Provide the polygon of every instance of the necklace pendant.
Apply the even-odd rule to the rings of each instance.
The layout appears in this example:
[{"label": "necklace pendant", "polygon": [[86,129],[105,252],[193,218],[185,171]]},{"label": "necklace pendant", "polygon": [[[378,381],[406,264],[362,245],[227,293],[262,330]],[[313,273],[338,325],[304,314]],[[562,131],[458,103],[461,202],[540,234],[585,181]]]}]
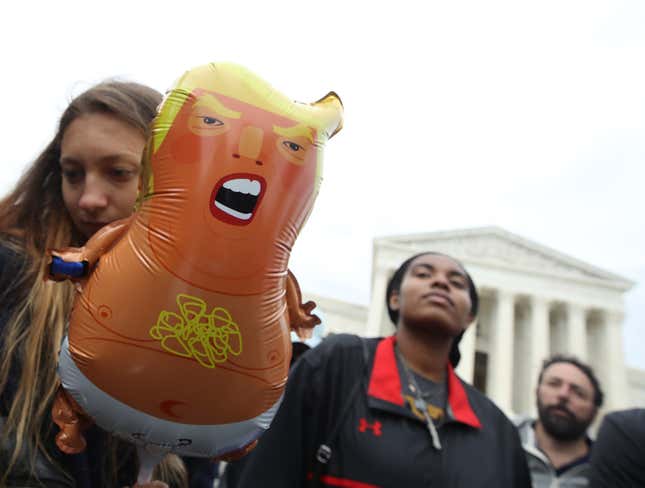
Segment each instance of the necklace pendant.
[{"label": "necklace pendant", "polygon": [[422,399],[421,398],[417,398],[414,402],[416,408],[422,412],[426,410],[427,406],[426,402]]}]

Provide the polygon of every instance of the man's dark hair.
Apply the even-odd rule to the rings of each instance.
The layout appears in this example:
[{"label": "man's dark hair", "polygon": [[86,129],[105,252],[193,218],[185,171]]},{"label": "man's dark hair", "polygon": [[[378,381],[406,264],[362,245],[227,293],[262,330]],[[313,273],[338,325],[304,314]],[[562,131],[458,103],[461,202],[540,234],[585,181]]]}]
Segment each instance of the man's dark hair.
[{"label": "man's dark hair", "polygon": [[[426,255],[435,255],[444,256],[454,261],[461,267],[465,274],[467,281],[469,294],[471,302],[471,313],[474,318],[477,315],[479,307],[479,298],[477,290],[473,280],[462,264],[457,260],[450,256],[436,252],[423,252],[414,255],[403,262],[390,279],[387,286],[385,299],[389,317],[395,327],[398,325],[399,312],[390,307],[389,299],[393,292],[399,292],[403,278],[410,265],[416,258]],[[460,353],[458,345],[463,336],[464,331],[454,339],[450,355],[450,362],[455,368],[460,360]]]},{"label": "man's dark hair", "polygon": [[601,388],[598,380],[594,373],[593,369],[588,365],[582,362],[574,356],[559,354],[555,354],[543,361],[542,367],[538,379],[538,385],[541,384],[545,370],[554,364],[561,363],[567,363],[576,367],[586,375],[592,384],[594,391],[594,404],[598,409],[602,406],[604,399],[604,394]]}]

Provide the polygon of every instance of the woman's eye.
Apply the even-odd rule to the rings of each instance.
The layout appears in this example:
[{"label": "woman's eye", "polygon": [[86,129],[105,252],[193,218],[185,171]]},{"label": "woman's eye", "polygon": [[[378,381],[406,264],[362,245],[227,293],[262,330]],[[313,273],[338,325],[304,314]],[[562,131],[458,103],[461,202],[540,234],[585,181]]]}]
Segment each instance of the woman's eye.
[{"label": "woman's eye", "polygon": [[111,177],[118,181],[128,181],[134,176],[135,172],[128,168],[112,168],[110,171]]},{"label": "woman's eye", "polygon": [[294,152],[297,152],[303,149],[303,147],[296,143],[291,141],[284,141],[283,144],[288,149]]},{"label": "woman's eye", "polygon": [[213,117],[207,116],[203,116],[202,118],[203,122],[207,125],[215,126],[219,126],[223,125],[223,122]]},{"label": "woman's eye", "polygon": [[465,284],[462,282],[461,281],[457,281],[453,280],[452,282],[453,286],[454,286],[461,289],[465,288]]},{"label": "woman's eye", "polygon": [[62,175],[64,180],[71,184],[75,184],[81,182],[83,178],[83,172],[79,170],[74,169],[62,170]]}]

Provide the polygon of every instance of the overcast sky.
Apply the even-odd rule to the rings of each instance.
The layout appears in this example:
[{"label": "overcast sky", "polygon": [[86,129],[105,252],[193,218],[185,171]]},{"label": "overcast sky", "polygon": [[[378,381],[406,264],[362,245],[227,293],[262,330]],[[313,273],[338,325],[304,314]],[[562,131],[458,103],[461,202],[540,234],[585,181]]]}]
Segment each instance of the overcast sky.
[{"label": "overcast sky", "polygon": [[212,61],[234,61],[249,67],[291,98],[312,102],[332,89],[341,95],[346,109],[345,129],[328,144],[323,185],[314,212],[296,244],[291,263],[305,290],[354,302],[369,302],[372,238],[379,236],[496,225],[639,283],[626,297],[625,348],[628,365],[645,368],[645,102],[645,1],[435,1],[416,2],[284,1],[237,2],[88,1],[38,2],[4,2],[0,35],[2,74],[0,78],[2,162],[0,193],[5,193],[53,134],[57,118],[71,97],[106,76],[135,80],[165,91],[186,69]]}]

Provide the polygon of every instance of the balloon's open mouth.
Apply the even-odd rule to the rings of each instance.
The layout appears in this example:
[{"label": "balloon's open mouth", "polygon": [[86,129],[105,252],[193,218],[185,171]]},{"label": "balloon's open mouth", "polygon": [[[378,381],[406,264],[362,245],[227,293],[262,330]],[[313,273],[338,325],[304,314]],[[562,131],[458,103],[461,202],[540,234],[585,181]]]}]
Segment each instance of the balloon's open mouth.
[{"label": "balloon's open mouth", "polygon": [[228,175],[220,180],[215,186],[211,195],[210,208],[212,214],[218,219],[230,224],[237,225],[245,225],[251,222],[259,205],[266,188],[266,181],[260,175],[246,174],[236,174]]}]

